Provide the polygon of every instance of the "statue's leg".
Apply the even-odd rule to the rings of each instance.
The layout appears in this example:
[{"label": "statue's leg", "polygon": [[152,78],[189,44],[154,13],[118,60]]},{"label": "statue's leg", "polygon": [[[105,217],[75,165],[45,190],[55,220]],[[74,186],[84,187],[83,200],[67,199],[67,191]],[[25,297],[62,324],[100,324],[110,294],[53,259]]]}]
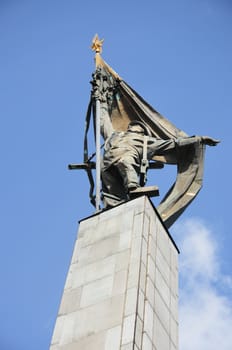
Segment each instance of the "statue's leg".
[{"label": "statue's leg", "polygon": [[105,208],[109,208],[121,203],[128,199],[127,193],[124,188],[122,179],[120,175],[115,167],[111,166],[111,167],[107,169],[103,169],[101,174],[102,178],[103,201]]},{"label": "statue's leg", "polygon": [[117,162],[117,167],[121,176],[122,177],[124,186],[128,194],[129,190],[133,190],[139,187],[140,187],[139,182],[139,173],[140,167],[136,162],[134,157],[129,155],[127,155],[123,157]]}]

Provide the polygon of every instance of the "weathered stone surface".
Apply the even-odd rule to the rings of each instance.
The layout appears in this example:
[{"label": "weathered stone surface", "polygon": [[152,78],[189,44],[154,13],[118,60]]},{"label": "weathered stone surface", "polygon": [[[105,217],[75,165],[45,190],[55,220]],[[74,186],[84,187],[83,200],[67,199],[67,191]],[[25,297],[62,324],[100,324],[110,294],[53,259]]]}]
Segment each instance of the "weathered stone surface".
[{"label": "weathered stone surface", "polygon": [[80,301],[82,292],[82,287],[78,288],[65,290],[63,295],[60,307],[59,314],[60,315],[67,314],[71,312],[73,312],[79,309],[80,305]]},{"label": "weathered stone surface", "polygon": [[170,340],[169,335],[161,323],[157,315],[155,313],[154,320],[154,325],[153,338],[153,342],[155,345],[157,349],[165,350],[169,350],[170,348]]},{"label": "weathered stone surface", "polygon": [[74,341],[71,343],[66,344],[62,345],[55,345],[51,346],[50,350],[75,350],[79,349],[84,350],[89,350],[104,349],[104,347],[106,336],[106,332],[102,332],[96,334],[90,335],[83,338],[78,341]]},{"label": "weathered stone surface", "polygon": [[171,316],[170,329],[170,335],[172,343],[177,347],[178,345],[178,324],[176,320],[172,317]]},{"label": "weathered stone surface", "polygon": [[147,333],[143,333],[143,337],[142,348],[144,350],[152,350],[152,340],[148,337]]},{"label": "weathered stone surface", "polygon": [[106,334],[106,338],[104,350],[118,350],[120,346],[121,334],[121,325],[110,329],[109,328]]},{"label": "weathered stone surface", "polygon": [[155,304],[154,308],[156,315],[158,315],[160,321],[167,332],[168,334],[170,330],[170,311],[167,306],[157,289],[155,289]]},{"label": "weathered stone surface", "polygon": [[178,252],[173,242],[152,205],[146,197],[141,197],[82,221],[79,228],[78,239],[75,246],[55,327],[50,350],[173,350],[178,350]]},{"label": "weathered stone surface", "polygon": [[140,318],[139,316],[136,317],[136,321],[135,338],[135,344],[137,345],[138,349],[141,349],[142,341],[143,324],[143,322]]},{"label": "weathered stone surface", "polygon": [[101,301],[111,297],[112,293],[113,285],[113,273],[112,275],[105,277],[89,283],[83,286],[81,298],[80,303],[80,308],[84,308],[88,306],[96,304]]},{"label": "weathered stone surface", "polygon": [[127,280],[128,272],[127,270],[122,270],[118,271],[115,271],[113,285],[112,293],[113,297],[114,295],[125,294],[126,290],[126,284]]},{"label": "weathered stone surface", "polygon": [[122,345],[130,343],[134,341],[134,335],[135,325],[136,315],[135,313],[131,315],[124,318],[123,328],[122,337]]},{"label": "weathered stone surface", "polygon": [[156,279],[155,284],[158,291],[162,297],[168,308],[170,307],[170,290],[169,286],[164,279],[158,268],[156,268]]},{"label": "weathered stone surface", "polygon": [[164,257],[162,253],[161,253],[159,248],[157,248],[156,253],[156,257],[157,265],[159,268],[159,270],[166,283],[169,284],[170,280],[170,265]]},{"label": "weathered stone surface", "polygon": [[126,295],[126,299],[124,311],[124,315],[127,316],[131,315],[131,314],[135,313],[136,308],[138,300],[138,294],[137,296],[138,290],[138,288],[134,287],[128,289]]},{"label": "weathered stone surface", "polygon": [[146,332],[150,339],[152,339],[153,331],[154,317],[154,313],[152,308],[149,302],[146,299],[145,303],[145,307],[144,324],[144,331]]},{"label": "weathered stone surface", "polygon": [[154,285],[151,280],[149,276],[147,276],[146,283],[146,297],[152,308],[154,309],[155,295],[155,289]]}]

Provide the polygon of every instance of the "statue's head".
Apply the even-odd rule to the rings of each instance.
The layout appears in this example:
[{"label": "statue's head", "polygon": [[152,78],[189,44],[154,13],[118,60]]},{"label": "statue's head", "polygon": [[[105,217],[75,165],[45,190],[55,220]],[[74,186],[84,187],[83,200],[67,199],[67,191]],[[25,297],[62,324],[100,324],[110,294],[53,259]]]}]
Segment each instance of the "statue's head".
[{"label": "statue's head", "polygon": [[129,132],[133,132],[145,135],[151,136],[150,130],[148,129],[144,123],[140,121],[134,120],[135,121],[131,121],[128,125],[128,130]]}]

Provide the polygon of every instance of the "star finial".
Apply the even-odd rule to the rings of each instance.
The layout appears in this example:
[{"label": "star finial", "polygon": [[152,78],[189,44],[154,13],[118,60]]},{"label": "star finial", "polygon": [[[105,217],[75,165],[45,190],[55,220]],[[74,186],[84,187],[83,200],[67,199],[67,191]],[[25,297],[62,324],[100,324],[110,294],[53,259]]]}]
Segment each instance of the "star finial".
[{"label": "star finial", "polygon": [[92,50],[96,52],[97,53],[102,53],[102,47],[104,39],[102,39],[100,40],[98,36],[98,34],[96,34],[93,39],[92,42],[92,47],[91,45]]}]

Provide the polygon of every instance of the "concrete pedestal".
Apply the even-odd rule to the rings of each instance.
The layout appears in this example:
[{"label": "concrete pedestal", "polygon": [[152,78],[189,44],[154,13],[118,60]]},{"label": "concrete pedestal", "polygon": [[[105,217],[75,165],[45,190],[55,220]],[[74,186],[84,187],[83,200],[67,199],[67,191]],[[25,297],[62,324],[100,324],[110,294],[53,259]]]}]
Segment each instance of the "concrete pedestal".
[{"label": "concrete pedestal", "polygon": [[147,197],[141,197],[99,214],[91,217],[80,222],[78,237],[75,247],[55,327],[50,350],[173,350],[178,350],[178,250],[168,232],[164,227],[156,211]]}]

